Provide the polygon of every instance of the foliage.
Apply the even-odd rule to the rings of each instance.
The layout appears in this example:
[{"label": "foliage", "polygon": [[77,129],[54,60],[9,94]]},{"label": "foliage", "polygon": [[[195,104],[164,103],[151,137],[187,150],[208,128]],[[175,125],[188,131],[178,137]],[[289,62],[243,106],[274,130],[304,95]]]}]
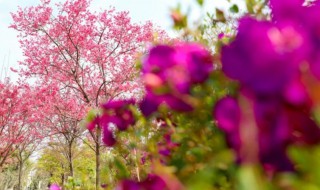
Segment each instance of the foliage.
[{"label": "foliage", "polygon": [[79,152],[74,162],[75,167],[74,170],[74,177],[68,177],[68,161],[65,156],[63,156],[61,152],[57,151],[54,147],[48,147],[43,150],[41,156],[38,160],[35,167],[36,176],[45,176],[46,181],[42,182],[48,184],[66,184],[66,187],[71,186],[70,190],[72,186],[76,187],[77,186],[81,187],[85,189],[94,189],[94,171],[95,163],[93,159],[94,155],[91,150],[84,146],[77,148]]}]

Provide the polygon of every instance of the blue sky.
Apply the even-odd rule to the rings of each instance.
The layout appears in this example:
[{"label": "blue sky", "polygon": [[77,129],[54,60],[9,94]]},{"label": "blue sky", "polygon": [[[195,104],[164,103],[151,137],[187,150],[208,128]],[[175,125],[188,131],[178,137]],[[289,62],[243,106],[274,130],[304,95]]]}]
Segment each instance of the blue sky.
[{"label": "blue sky", "polygon": [[[198,17],[206,11],[214,10],[214,7],[226,8],[228,4],[228,0],[205,0],[205,11],[201,11],[195,3],[195,0],[92,0],[92,4],[91,8],[94,10],[106,9],[110,6],[114,6],[118,10],[124,10],[129,11],[133,22],[144,22],[149,20],[171,33],[170,28],[172,24],[169,16],[170,8],[176,5],[183,2],[183,8],[186,9],[190,8],[192,17]],[[13,29],[9,29],[8,27],[12,21],[11,20],[10,12],[15,12],[18,6],[24,7],[38,4],[40,0],[0,0],[0,46],[0,75],[4,76],[2,69],[3,64],[7,67],[18,67],[17,61],[23,59],[21,49],[20,51],[18,40],[16,37],[17,33]],[[244,4],[244,0],[233,0],[232,2],[242,5]],[[64,0],[51,0],[51,4]]]}]

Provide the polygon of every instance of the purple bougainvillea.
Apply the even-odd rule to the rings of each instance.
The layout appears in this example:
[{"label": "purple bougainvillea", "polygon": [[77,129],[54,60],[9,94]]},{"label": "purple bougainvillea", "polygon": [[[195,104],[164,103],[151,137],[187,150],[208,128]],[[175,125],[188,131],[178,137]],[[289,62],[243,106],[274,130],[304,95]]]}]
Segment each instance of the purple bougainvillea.
[{"label": "purple bougainvillea", "polygon": [[149,54],[143,64],[142,73],[142,77],[145,83],[146,91],[146,95],[140,106],[144,115],[148,116],[157,110],[158,106],[163,103],[175,111],[189,111],[193,110],[193,106],[187,101],[185,97],[190,94],[190,90],[192,85],[203,82],[208,78],[210,73],[213,69],[212,57],[211,57],[210,53],[201,46],[197,44],[178,44],[174,46],[159,45],[151,49]]},{"label": "purple bougainvillea", "polygon": [[270,0],[270,5],[272,9],[272,21],[260,21],[246,17],[240,20],[238,32],[234,41],[222,48],[222,69],[226,75],[240,83],[240,89],[239,98],[224,97],[216,105],[213,114],[220,129],[225,132],[228,145],[235,150],[239,162],[247,162],[246,149],[252,149],[252,139],[247,139],[247,133],[251,131],[257,141],[257,147],[256,156],[265,169],[273,171],[289,171],[295,169],[287,154],[287,148],[291,145],[313,145],[320,142],[320,129],[312,117],[313,103],[306,85],[302,79],[309,68],[317,79],[320,75],[320,61],[318,53],[320,49],[320,22],[316,19],[319,15],[320,8],[318,5],[312,6],[303,5],[304,0]]},{"label": "purple bougainvillea", "polygon": [[[258,152],[256,154],[257,158],[265,168],[275,171],[288,171],[293,170],[293,166],[286,154],[287,147],[292,144],[301,145],[310,145],[319,143],[320,139],[320,129],[310,117],[307,108],[299,108],[288,105],[273,99],[265,100],[261,101],[253,101],[253,115],[254,121],[252,121],[257,130],[254,135],[256,135]],[[242,109],[251,109],[250,107],[242,108],[239,105],[236,99],[229,97],[225,97],[216,104],[214,112],[214,116],[220,129],[225,132],[228,145],[236,151],[238,162],[248,161],[243,151],[244,150],[252,147],[245,147],[250,139],[246,139],[248,130],[244,129],[250,127],[244,122],[250,120],[247,115],[244,114]],[[251,127],[251,131],[255,129]]]},{"label": "purple bougainvillea", "polygon": [[258,21],[252,18],[243,18],[240,22],[237,35],[235,39],[230,45],[223,47],[222,52],[222,67],[225,74],[231,78],[237,80],[241,83],[243,88],[246,88],[257,95],[277,95],[283,93],[288,85],[298,74],[299,67],[310,51],[309,42],[304,31],[301,31],[300,28],[290,24],[276,24],[266,21]]},{"label": "purple bougainvillea", "polygon": [[149,174],[145,180],[140,182],[136,182],[131,180],[122,180],[119,184],[116,189],[119,190],[164,190],[168,189],[168,188],[165,182],[160,176],[152,174]]},{"label": "purple bougainvillea", "polygon": [[98,127],[102,129],[103,137],[102,139],[105,145],[109,146],[113,146],[116,142],[116,140],[110,127],[110,124],[113,124],[119,131],[123,131],[127,129],[130,125],[134,125],[135,124],[135,120],[132,112],[129,108],[130,105],[134,105],[136,101],[132,100],[113,100],[115,101],[110,101],[102,105],[102,109],[103,111],[102,115],[98,116],[86,126],[90,130],[92,130],[96,128],[94,127]]}]

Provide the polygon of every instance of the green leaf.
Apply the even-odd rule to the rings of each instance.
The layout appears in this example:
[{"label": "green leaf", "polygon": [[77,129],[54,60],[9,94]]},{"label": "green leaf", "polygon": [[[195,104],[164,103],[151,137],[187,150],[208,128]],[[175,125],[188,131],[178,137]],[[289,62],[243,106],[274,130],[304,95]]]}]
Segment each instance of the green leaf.
[{"label": "green leaf", "polygon": [[229,8],[230,12],[234,13],[238,13],[239,11],[239,9],[237,5],[235,4],[234,4]]},{"label": "green leaf", "polygon": [[259,172],[256,167],[249,165],[245,165],[247,166],[242,166],[239,171],[239,185],[238,189],[241,190],[257,190],[257,189],[261,190],[265,189],[264,186],[263,182],[260,177],[261,177]]},{"label": "green leaf", "polygon": [[127,178],[131,175],[130,174],[126,167],[120,160],[116,158],[114,162],[116,167],[117,167],[118,171],[119,171],[118,174],[120,178]]},{"label": "green leaf", "polygon": [[197,3],[201,6],[203,6],[204,0],[197,0]]},{"label": "green leaf", "polygon": [[96,109],[91,109],[87,114],[85,119],[88,123],[89,122],[93,121],[96,117],[98,113],[98,110]]}]

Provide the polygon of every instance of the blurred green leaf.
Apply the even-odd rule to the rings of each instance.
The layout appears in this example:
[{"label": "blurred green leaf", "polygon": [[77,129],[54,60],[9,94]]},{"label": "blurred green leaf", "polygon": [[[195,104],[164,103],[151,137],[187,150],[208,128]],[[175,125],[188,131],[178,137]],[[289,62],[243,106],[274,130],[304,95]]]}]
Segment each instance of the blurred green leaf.
[{"label": "blurred green leaf", "polygon": [[201,6],[203,6],[204,0],[197,0],[197,3]]},{"label": "blurred green leaf", "polygon": [[252,165],[243,165],[240,169],[238,175],[239,173],[239,185],[238,189],[241,190],[264,190],[266,186],[265,187],[264,182],[261,177],[260,174],[259,170],[254,166]]},{"label": "blurred green leaf", "polygon": [[90,109],[87,114],[85,118],[85,122],[92,122],[96,117],[99,113],[101,111],[98,109]]},{"label": "blurred green leaf", "polygon": [[115,165],[119,172],[118,173],[119,178],[127,178],[131,175],[130,174],[125,165],[120,160],[116,158],[114,161]]},{"label": "blurred green leaf", "polygon": [[230,12],[234,13],[238,13],[239,11],[239,9],[237,5],[235,4],[234,4],[229,8]]},{"label": "blurred green leaf", "polygon": [[294,163],[297,170],[301,172],[301,174],[307,176],[307,181],[303,181],[306,182],[310,182],[317,185],[319,188],[320,186],[320,180],[319,182],[320,176],[320,158],[319,160],[320,154],[320,146],[315,146],[317,147],[308,147],[310,148],[304,147],[290,147],[288,151],[288,153],[290,157]]}]

